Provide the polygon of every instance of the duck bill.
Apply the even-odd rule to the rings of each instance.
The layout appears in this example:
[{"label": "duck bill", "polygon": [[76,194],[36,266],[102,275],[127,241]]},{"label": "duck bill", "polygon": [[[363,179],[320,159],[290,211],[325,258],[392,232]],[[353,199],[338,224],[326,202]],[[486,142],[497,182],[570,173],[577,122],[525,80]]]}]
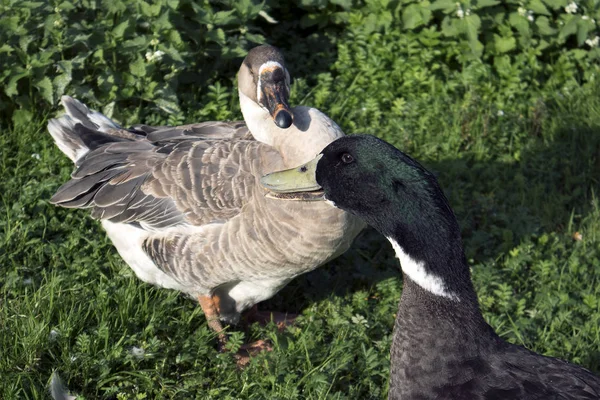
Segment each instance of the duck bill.
[{"label": "duck bill", "polygon": [[321,187],[316,180],[316,170],[318,162],[323,155],[320,155],[311,161],[299,167],[267,174],[261,178],[261,184],[268,192],[267,197],[285,200],[290,200],[313,201],[324,200],[324,195]]},{"label": "duck bill", "polygon": [[288,94],[288,90],[284,79],[274,82],[267,78],[264,81],[262,87],[262,94],[264,99],[264,103],[275,123],[279,128],[286,129],[292,125],[293,121],[293,114],[287,102]]}]

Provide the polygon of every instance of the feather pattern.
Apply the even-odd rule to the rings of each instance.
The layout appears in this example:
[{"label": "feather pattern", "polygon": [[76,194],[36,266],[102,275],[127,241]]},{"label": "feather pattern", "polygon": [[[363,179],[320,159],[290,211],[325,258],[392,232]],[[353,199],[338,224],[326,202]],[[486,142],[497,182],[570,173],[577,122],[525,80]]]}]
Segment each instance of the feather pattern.
[{"label": "feather pattern", "polygon": [[[113,123],[113,128],[93,131],[95,125],[90,121],[80,125],[77,121],[93,111],[75,108],[76,101],[69,98],[67,111],[73,114],[50,123],[62,129],[60,137],[76,137],[71,141],[83,147],[70,180],[64,184],[51,199],[53,203],[66,207],[89,208],[93,217],[100,219],[120,254],[141,279],[158,285],[183,291],[193,296],[214,294],[221,297],[220,317],[229,322],[236,322],[240,312],[258,302],[269,298],[294,277],[317,267],[345,251],[364,224],[354,217],[323,202],[289,202],[266,198],[259,181],[262,175],[300,162],[293,158],[285,159],[284,153],[272,146],[255,140],[244,123],[211,122],[174,127],[154,127],[138,125],[126,130]],[[342,133],[333,123],[334,130],[328,133],[317,132],[326,143]],[[296,140],[311,143],[311,137],[306,134]],[[311,119],[327,117],[318,113],[306,116]],[[77,139],[78,135],[88,135],[89,140]],[[316,153],[323,142],[315,141]],[[305,153],[289,152],[304,157]]]}]

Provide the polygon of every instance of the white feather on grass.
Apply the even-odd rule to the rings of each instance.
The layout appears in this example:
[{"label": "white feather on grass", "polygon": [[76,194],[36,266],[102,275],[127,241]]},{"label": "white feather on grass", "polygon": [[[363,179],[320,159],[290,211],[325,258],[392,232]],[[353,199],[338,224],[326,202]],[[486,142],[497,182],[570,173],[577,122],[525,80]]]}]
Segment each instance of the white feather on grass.
[{"label": "white feather on grass", "polygon": [[73,396],[68,393],[68,389],[64,386],[57,372],[55,370],[52,375],[50,386],[50,393],[53,400],[75,400],[77,396]]}]

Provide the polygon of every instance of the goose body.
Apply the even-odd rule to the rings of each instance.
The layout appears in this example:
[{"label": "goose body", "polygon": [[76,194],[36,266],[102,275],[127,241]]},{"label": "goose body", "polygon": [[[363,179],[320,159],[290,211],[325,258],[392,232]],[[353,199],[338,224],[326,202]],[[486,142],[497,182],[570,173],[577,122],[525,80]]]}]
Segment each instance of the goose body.
[{"label": "goose body", "polygon": [[218,331],[222,329],[218,319],[236,324],[242,311],[272,296],[292,279],[323,264],[344,252],[364,225],[356,217],[320,202],[280,202],[266,197],[258,179],[266,173],[306,162],[330,142],[344,135],[338,126],[318,110],[307,107],[288,108],[289,78],[281,53],[270,45],[252,49],[239,71],[239,90],[245,122],[209,122],[176,127],[154,127],[139,125],[126,129],[68,96],[62,99],[67,115],[49,122],[49,130],[59,148],[73,160],[76,167],[71,179],[60,188],[52,199],[53,203],[65,207],[90,209],[93,217],[99,219],[122,258],[143,281],[198,297],[212,328]]},{"label": "goose body", "polygon": [[[261,183],[273,192],[288,192],[322,189],[325,198],[340,208],[362,218],[389,239],[400,261],[404,285],[394,328],[391,358],[389,399],[471,399],[475,400],[510,399],[520,400],[551,399],[600,399],[600,378],[584,368],[559,359],[543,356],[502,340],[485,321],[480,311],[463,250],[458,223],[435,177],[418,163],[389,144],[372,136],[347,136],[339,139],[328,145],[316,159],[299,168],[267,175]],[[296,175],[308,175],[300,179]]]}]

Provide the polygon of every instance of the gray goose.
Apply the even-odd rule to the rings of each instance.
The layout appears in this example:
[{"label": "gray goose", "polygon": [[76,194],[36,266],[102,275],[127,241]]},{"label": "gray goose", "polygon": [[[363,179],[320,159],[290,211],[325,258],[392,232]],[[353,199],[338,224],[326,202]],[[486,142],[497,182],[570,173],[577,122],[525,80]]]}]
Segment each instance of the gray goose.
[{"label": "gray goose", "polygon": [[322,190],[320,195],[339,208],[360,217],[389,239],[401,264],[404,286],[395,323],[391,353],[389,399],[454,400],[547,400],[554,399],[585,400],[600,399],[600,378],[586,369],[559,359],[543,356],[501,339],[485,321],[480,311],[464,253],[458,223],[435,177],[417,162],[391,145],[373,136],[358,135],[343,137],[328,145],[316,159],[301,167],[263,177],[263,185],[276,192],[287,192],[287,198],[293,198],[293,192]]},{"label": "gray goose", "polygon": [[225,341],[221,320],[235,325],[243,311],[271,297],[295,277],[312,270],[345,252],[365,224],[347,213],[318,201],[283,202],[266,197],[258,181],[262,175],[306,162],[343,133],[333,121],[316,109],[302,106],[288,107],[290,78],[281,52],[273,46],[263,45],[252,49],[242,63],[237,77],[241,109],[246,122],[208,122],[176,127],[155,127],[139,125],[126,129],[76,100],[65,96],[62,101],[67,114],[49,122],[48,128],[57,145],[76,165],[71,179],[57,190],[50,202],[63,207],[91,209],[92,217],[99,220],[120,255],[141,280],[161,287],[178,290],[198,299],[210,327],[218,333],[221,342]]}]

